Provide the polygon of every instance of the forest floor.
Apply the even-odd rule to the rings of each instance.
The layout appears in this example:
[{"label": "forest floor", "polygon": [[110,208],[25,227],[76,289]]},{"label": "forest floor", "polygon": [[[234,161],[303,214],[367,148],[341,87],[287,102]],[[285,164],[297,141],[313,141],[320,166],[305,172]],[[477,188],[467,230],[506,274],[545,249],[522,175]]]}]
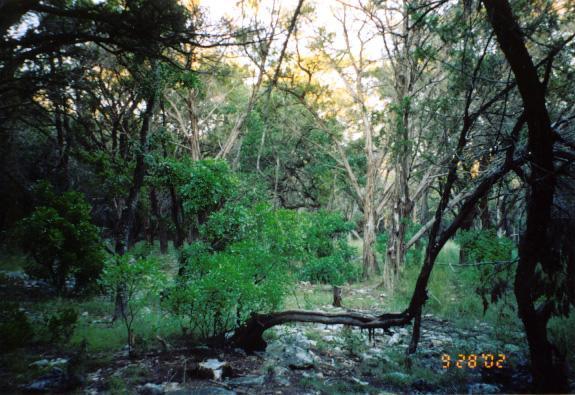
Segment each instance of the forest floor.
[{"label": "forest floor", "polygon": [[[410,338],[409,327],[393,329],[387,333],[378,332],[369,340],[367,332],[339,325],[293,324],[271,328],[266,334],[268,345],[266,351],[249,355],[238,349],[223,349],[199,345],[173,344],[167,349],[159,342],[148,344],[145,351],[129,358],[126,348],[89,351],[78,363],[74,352],[44,345],[20,351],[12,355],[0,371],[3,393],[20,392],[27,385],[51,385],[50,381],[65,380],[53,372],[58,368],[64,371],[73,363],[75,372],[81,372],[82,385],[73,392],[90,393],[164,393],[183,394],[188,393],[211,394],[248,393],[383,393],[389,392],[434,393],[470,392],[478,393],[523,392],[529,380],[525,345],[521,331],[507,332],[505,341],[499,340],[495,329],[486,323],[474,322],[464,328],[447,320],[428,314],[423,321],[423,332],[418,352],[406,361],[404,352]],[[502,368],[461,364],[459,369],[453,360],[449,368],[443,368],[442,355],[448,354],[455,360],[458,354],[505,354],[506,358]],[[342,310],[318,302],[329,300],[330,292],[328,287],[302,283],[298,288],[300,303],[315,305],[315,310],[333,312]],[[359,305],[383,298],[378,287],[356,285],[344,289],[344,303]],[[110,318],[105,315],[97,317],[92,310],[90,314],[94,327]]]},{"label": "forest floor", "polygon": [[[125,342],[125,330],[120,324],[110,325],[111,302],[104,297],[72,302],[44,294],[42,285],[30,280],[15,266],[0,275],[0,299],[18,301],[39,326],[43,317],[60,307],[72,304],[80,313],[80,319],[70,340],[65,344],[38,341],[11,353],[0,353],[0,393],[24,393],[34,389],[61,391],[71,389],[71,393],[150,394],[251,394],[418,393],[514,393],[527,391],[530,380],[526,342],[519,322],[506,316],[498,322],[503,310],[483,316],[471,313],[481,306],[476,296],[469,302],[469,285],[453,283],[448,276],[463,277],[447,267],[439,268],[430,286],[431,297],[422,324],[422,335],[417,353],[406,359],[405,351],[411,335],[411,327],[393,328],[385,333],[378,330],[371,339],[366,331],[340,325],[292,324],[274,327],[265,333],[267,351],[248,354],[239,349],[215,347],[189,342],[181,336],[179,325],[160,315],[156,306],[151,306],[138,326],[138,332],[154,334],[136,339],[136,352],[129,358]],[[373,314],[402,310],[410,293],[414,275],[408,271],[403,285],[390,297],[378,287],[378,280],[343,286],[343,308],[331,307],[332,291],[330,286],[299,283],[284,307],[330,312],[350,310]],[[477,365],[470,361],[456,363],[459,356],[478,355]],[[481,354],[493,354],[494,365],[486,367]],[[450,367],[444,367],[446,355],[451,357]],[[505,356],[499,367],[494,364]],[[575,390],[575,381],[573,376],[571,389]],[[455,257],[458,251],[451,251],[450,256]]]}]

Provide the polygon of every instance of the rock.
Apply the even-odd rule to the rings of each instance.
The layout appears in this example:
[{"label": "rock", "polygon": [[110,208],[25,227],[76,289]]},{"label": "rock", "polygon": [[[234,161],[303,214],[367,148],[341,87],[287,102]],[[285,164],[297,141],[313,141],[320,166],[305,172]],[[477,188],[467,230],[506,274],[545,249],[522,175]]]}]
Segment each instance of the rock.
[{"label": "rock", "polygon": [[283,376],[277,376],[273,379],[275,383],[281,386],[290,386],[291,384],[290,380],[287,377]]},{"label": "rock", "polygon": [[477,384],[472,384],[468,386],[468,394],[494,394],[499,393],[501,392],[500,388],[496,385],[483,383],[475,383]]},{"label": "rock", "polygon": [[285,367],[281,366],[272,366],[274,367],[270,367],[269,376],[269,381],[272,381],[279,385],[284,386],[288,386],[291,384],[289,379],[287,376],[289,370]]},{"label": "rock", "polygon": [[227,382],[231,385],[244,386],[258,386],[263,385],[265,380],[265,376],[261,375],[249,375],[247,376],[239,377],[237,378],[231,379]]},{"label": "rock", "polygon": [[295,352],[288,356],[287,361],[287,366],[293,369],[311,369],[314,365],[314,360],[311,353],[300,348],[297,348]]},{"label": "rock", "polygon": [[165,394],[164,386],[159,384],[149,383],[146,384],[140,387],[139,392],[142,395],[161,395]]},{"label": "rock", "polygon": [[388,346],[393,346],[398,344],[401,343],[401,336],[399,332],[396,332],[389,338],[387,342]]},{"label": "rock", "polygon": [[363,386],[365,386],[369,385],[369,383],[361,380],[355,377],[353,377],[350,379],[354,382]]},{"label": "rock", "polygon": [[65,365],[67,364],[69,360],[68,359],[60,358],[55,358],[57,359],[52,359],[50,360],[46,359],[42,359],[34,362],[29,365],[31,367],[35,367],[33,366],[40,367],[44,367],[48,366],[51,367],[55,367],[61,365]]},{"label": "rock", "polygon": [[77,378],[70,375],[62,369],[55,367],[50,373],[39,378],[28,385],[23,387],[24,390],[32,392],[63,392],[71,390],[81,383]]},{"label": "rock", "polygon": [[441,347],[445,344],[444,341],[441,340],[436,338],[432,338],[431,341],[431,346],[436,348],[440,348]]},{"label": "rock", "polygon": [[237,393],[233,391],[228,390],[222,387],[208,386],[209,387],[196,388],[184,389],[168,392],[165,394],[174,395],[236,395]]},{"label": "rock", "polygon": [[225,362],[220,361],[216,359],[208,359],[208,360],[199,364],[199,367],[213,371],[213,378],[216,380],[220,380],[224,377],[229,377],[231,374],[231,367]]},{"label": "rock", "polygon": [[176,392],[182,389],[180,383],[176,382],[166,382],[168,383],[163,383],[164,390],[166,394],[170,394],[174,392]]}]

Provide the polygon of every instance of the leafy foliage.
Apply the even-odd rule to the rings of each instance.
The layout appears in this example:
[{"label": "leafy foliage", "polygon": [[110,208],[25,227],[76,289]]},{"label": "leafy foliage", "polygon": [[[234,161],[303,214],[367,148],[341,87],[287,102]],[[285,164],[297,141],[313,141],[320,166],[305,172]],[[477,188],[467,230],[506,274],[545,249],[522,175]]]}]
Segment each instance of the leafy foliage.
[{"label": "leafy foliage", "polygon": [[[460,245],[460,248],[464,250],[467,262],[472,263],[490,263],[482,266],[478,266],[479,276],[478,286],[476,288],[476,293],[481,297],[483,304],[484,312],[487,310],[490,304],[495,304],[501,300],[506,301],[506,295],[511,289],[511,281],[514,271],[514,265],[506,264],[512,260],[512,253],[514,246],[512,240],[504,237],[498,237],[495,229],[488,229],[486,230],[476,230],[460,231],[456,238]],[[500,314],[506,314],[503,310],[506,306],[502,305],[500,309]]]},{"label": "leafy foliage", "polygon": [[46,318],[46,327],[51,342],[67,342],[71,337],[76,327],[79,318],[77,310],[71,307],[62,307],[50,316]]},{"label": "leafy foliage", "polygon": [[184,249],[183,258],[186,272],[177,285],[168,290],[165,304],[169,310],[187,322],[187,328],[202,337],[210,337],[219,335],[241,324],[254,312],[270,311],[279,307],[288,288],[289,278],[287,270],[266,246],[254,241],[243,241],[232,245],[224,252],[209,253],[205,246],[194,244]]},{"label": "leafy foliage", "polygon": [[0,306],[0,348],[4,351],[10,351],[22,346],[29,342],[34,333],[32,328],[26,315],[23,311],[19,309],[18,305],[14,303],[2,303]]},{"label": "leafy foliage", "polygon": [[460,231],[455,239],[459,244],[461,249],[465,250],[466,256],[469,262],[501,261],[510,260],[512,255],[513,243],[510,239],[503,237],[498,237],[496,230],[491,229],[485,230],[476,230]]},{"label": "leafy foliage", "polygon": [[65,192],[57,195],[50,185],[46,183],[40,183],[36,190],[41,204],[27,217],[21,220],[17,225],[15,232],[15,236],[24,251],[30,253],[34,261],[26,270],[30,275],[49,280],[59,293],[65,292],[66,282],[69,278],[75,279],[75,290],[85,290],[94,284],[102,268],[103,254],[98,228],[92,224],[90,215],[91,207],[86,201],[83,195],[77,192]]},{"label": "leafy foliage", "polygon": [[266,204],[260,203],[250,207],[235,202],[226,204],[221,210],[212,213],[202,228],[201,235],[203,240],[186,246],[182,250],[180,260],[180,278],[177,285],[168,290],[165,304],[169,310],[181,317],[188,329],[203,337],[217,336],[243,323],[252,313],[271,311],[280,306],[296,275],[310,281],[337,284],[358,278],[359,270],[349,262],[353,252],[347,245],[344,238],[351,225],[341,219],[340,215],[325,212],[311,213],[299,213],[293,210],[275,209]]},{"label": "leafy foliage", "polygon": [[128,344],[131,350],[133,343],[133,324],[150,297],[157,296],[166,284],[166,276],[160,269],[158,263],[151,257],[136,259],[128,254],[124,255],[115,255],[106,261],[99,283],[111,294],[116,296],[118,291],[122,297],[121,316],[126,328],[128,340]]}]

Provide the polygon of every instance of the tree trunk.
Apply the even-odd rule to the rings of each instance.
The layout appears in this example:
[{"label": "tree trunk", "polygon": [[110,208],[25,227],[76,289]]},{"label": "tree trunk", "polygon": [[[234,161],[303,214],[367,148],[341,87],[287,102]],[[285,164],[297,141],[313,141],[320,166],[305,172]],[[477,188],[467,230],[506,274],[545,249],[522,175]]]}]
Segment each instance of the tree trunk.
[{"label": "tree trunk", "polygon": [[[466,231],[471,229],[473,225],[474,220],[476,216],[476,210],[472,210],[466,217],[462,222],[460,229],[461,230]],[[460,245],[459,259],[459,263],[461,264],[465,264],[466,262],[466,251],[465,247]]]},{"label": "tree trunk", "polygon": [[180,204],[175,189],[172,185],[169,189],[170,193],[171,203],[171,211],[172,219],[174,223],[175,230],[174,241],[174,246],[177,248],[182,247],[185,237],[184,231],[181,223],[180,208]]},{"label": "tree trunk", "polygon": [[156,219],[158,237],[160,245],[160,252],[163,254],[167,253],[168,245],[167,235],[166,222],[162,214],[157,196],[156,189],[152,187],[150,190],[150,200],[152,211]]},{"label": "tree trunk", "polygon": [[366,188],[364,203],[364,214],[365,218],[363,230],[363,277],[366,279],[372,276],[378,269],[374,246],[376,238],[375,209],[373,202],[373,186],[371,183]]},{"label": "tree trunk", "polygon": [[200,138],[199,133],[198,116],[198,112],[196,103],[196,99],[197,93],[195,89],[190,91],[187,100],[188,114],[190,121],[190,131],[188,137],[188,143],[192,160],[197,161],[201,159]]},{"label": "tree trunk", "polygon": [[[152,93],[146,102],[146,108],[144,113],[140,130],[139,143],[140,148],[136,156],[136,165],[134,171],[133,180],[125,206],[115,232],[115,252],[119,255],[124,255],[127,251],[130,242],[133,238],[132,232],[140,191],[143,185],[145,173],[145,162],[144,158],[147,151],[148,142],[148,135],[155,104],[155,93]],[[119,287],[116,293],[114,320],[121,316],[122,312],[126,310],[123,288]]]},{"label": "tree trunk", "polygon": [[487,195],[480,200],[479,207],[480,214],[479,217],[481,221],[481,228],[485,230],[493,227],[493,225],[489,208],[489,200]]},{"label": "tree trunk", "polygon": [[336,307],[342,307],[341,303],[342,301],[342,290],[341,288],[337,286],[333,286],[333,306]]},{"label": "tree trunk", "polygon": [[262,338],[264,331],[274,326],[294,322],[303,322],[318,323],[328,325],[335,325],[339,324],[348,325],[360,328],[374,329],[379,328],[386,329],[395,326],[400,326],[405,325],[410,322],[411,317],[404,313],[397,313],[385,314],[378,316],[372,316],[352,312],[333,314],[320,312],[300,311],[295,310],[265,314],[255,314],[243,325],[237,329],[230,340],[232,344],[247,351],[261,351],[265,350],[267,344]]},{"label": "tree trunk", "polygon": [[409,162],[411,154],[410,143],[410,96],[412,92],[412,64],[410,50],[412,32],[409,23],[408,1],[403,1],[401,32],[402,48],[398,50],[395,71],[395,89],[397,109],[395,115],[395,135],[396,140],[394,146],[396,154],[394,189],[394,202],[391,220],[391,228],[389,232],[386,256],[384,283],[387,289],[392,289],[399,270],[403,267],[406,250],[405,236],[407,229],[407,222],[413,209],[413,205],[410,199],[409,184]]},{"label": "tree trunk", "polygon": [[543,302],[539,307],[535,307],[535,298],[533,294],[537,279],[536,267],[539,263],[548,276],[553,276],[561,267],[553,263],[547,251],[550,245],[549,230],[555,185],[553,154],[554,137],[546,107],[545,88],[539,79],[536,69],[522,39],[523,35],[507,0],[483,0],[490,22],[497,37],[498,42],[515,76],[518,88],[522,98],[528,127],[528,147],[531,171],[530,184],[527,200],[527,224],[519,245],[519,257],[514,286],[519,315],[524,325],[530,350],[534,385],[537,392],[568,392],[569,388],[564,367],[557,356],[555,347],[547,340],[547,324],[552,312],[549,301]]}]

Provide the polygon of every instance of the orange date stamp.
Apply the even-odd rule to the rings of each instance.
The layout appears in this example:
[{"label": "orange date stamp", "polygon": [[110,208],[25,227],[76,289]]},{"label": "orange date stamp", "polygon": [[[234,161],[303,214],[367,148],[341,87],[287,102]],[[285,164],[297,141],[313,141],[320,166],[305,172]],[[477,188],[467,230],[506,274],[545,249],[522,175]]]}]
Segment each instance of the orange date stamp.
[{"label": "orange date stamp", "polygon": [[444,354],[441,356],[442,366],[443,369],[455,368],[460,369],[473,369],[482,367],[488,369],[504,369],[507,358],[505,354],[499,354],[483,353],[481,354],[458,354],[457,358],[453,358],[448,354]]}]

